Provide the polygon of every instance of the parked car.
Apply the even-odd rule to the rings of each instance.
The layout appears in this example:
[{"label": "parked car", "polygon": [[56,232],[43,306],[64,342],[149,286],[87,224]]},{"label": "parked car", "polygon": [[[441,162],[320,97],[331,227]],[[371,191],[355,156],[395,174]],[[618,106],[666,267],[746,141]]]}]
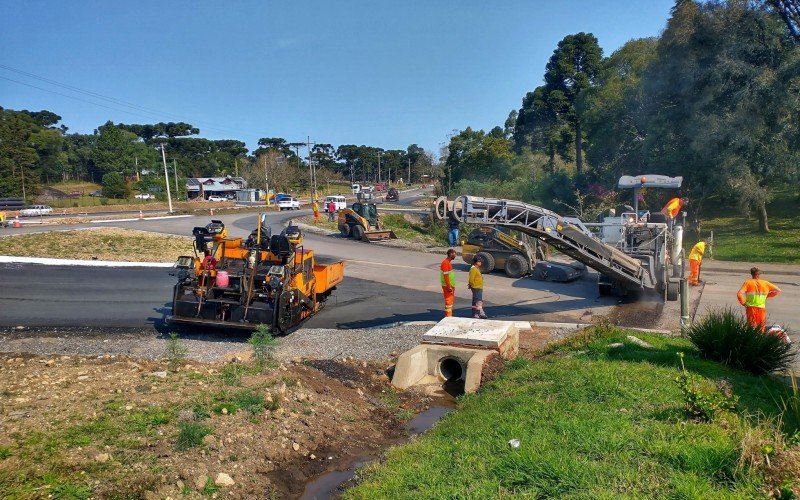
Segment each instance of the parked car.
[{"label": "parked car", "polygon": [[227,197],[223,196],[215,195],[213,195],[208,197],[208,201],[215,202],[220,202],[229,201]]},{"label": "parked car", "polygon": [[68,194],[69,199],[70,198],[80,198],[82,195],[83,194],[79,191],[73,191]]},{"label": "parked car", "polygon": [[101,190],[97,190],[89,193],[89,196],[94,197],[102,197],[103,195],[102,191]]},{"label": "parked car", "polygon": [[154,197],[152,194],[148,193],[142,193],[135,195],[135,198],[145,200],[154,199]]},{"label": "parked car", "polygon": [[399,191],[395,188],[389,188],[385,197],[385,201],[398,201],[399,199]]},{"label": "parked car", "polygon": [[51,207],[46,205],[34,205],[30,207],[20,211],[20,216],[37,216],[48,215],[52,213],[53,211]]},{"label": "parked car", "polygon": [[285,193],[278,193],[274,195],[274,198],[275,202],[279,202],[287,198],[291,198],[291,196]]},{"label": "parked car", "polygon": [[300,210],[300,204],[298,199],[290,196],[288,196],[278,201],[278,206],[280,210]]},{"label": "parked car", "polygon": [[326,213],[328,212],[328,205],[332,200],[335,204],[335,210],[338,211],[343,209],[347,207],[346,198],[343,196],[339,195],[337,196],[329,196],[325,198],[323,206]]}]

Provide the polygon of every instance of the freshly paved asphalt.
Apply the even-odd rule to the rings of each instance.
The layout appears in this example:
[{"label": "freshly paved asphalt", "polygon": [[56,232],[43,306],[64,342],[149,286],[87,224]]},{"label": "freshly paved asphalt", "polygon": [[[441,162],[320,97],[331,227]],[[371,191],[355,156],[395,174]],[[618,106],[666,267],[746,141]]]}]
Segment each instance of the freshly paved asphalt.
[{"label": "freshly paved asphalt", "polygon": [[[166,269],[112,269],[26,265],[13,264],[0,267],[4,286],[0,290],[0,326],[66,326],[119,327],[161,326],[169,311],[173,281]],[[306,322],[305,326],[351,328],[414,320],[439,320],[443,307],[437,267],[444,256],[306,232],[305,247],[314,250],[319,259],[342,259],[346,261],[346,278],[323,311]],[[485,277],[486,312],[494,318],[568,322],[590,322],[594,317],[613,314],[619,304],[614,298],[597,296],[596,273],[572,283],[550,283],[525,278],[514,280],[493,272]],[[109,226],[140,229],[171,234],[190,235],[192,227],[207,224],[211,216],[194,216],[185,218],[108,223]],[[229,228],[231,236],[247,236],[256,223],[256,214],[217,215]],[[456,315],[469,315],[468,291],[466,287],[467,264],[457,259],[454,266],[458,273]],[[655,327],[651,319],[659,312],[657,303],[644,302],[638,306],[643,313],[624,316],[622,323],[631,326]],[[290,212],[271,212],[268,217],[274,231],[280,230],[288,219],[309,214],[308,210]],[[407,193],[400,201],[407,202],[423,193]],[[67,228],[56,225],[53,230]]]}]

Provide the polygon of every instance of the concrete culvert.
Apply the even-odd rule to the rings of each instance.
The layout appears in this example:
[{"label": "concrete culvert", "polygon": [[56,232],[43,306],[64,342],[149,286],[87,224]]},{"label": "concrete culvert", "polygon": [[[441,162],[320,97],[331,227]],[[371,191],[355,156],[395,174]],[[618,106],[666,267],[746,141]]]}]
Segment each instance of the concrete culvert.
[{"label": "concrete culvert", "polygon": [[461,363],[456,359],[448,357],[440,360],[439,363],[439,371],[442,377],[446,381],[456,381],[462,379],[464,371]]}]

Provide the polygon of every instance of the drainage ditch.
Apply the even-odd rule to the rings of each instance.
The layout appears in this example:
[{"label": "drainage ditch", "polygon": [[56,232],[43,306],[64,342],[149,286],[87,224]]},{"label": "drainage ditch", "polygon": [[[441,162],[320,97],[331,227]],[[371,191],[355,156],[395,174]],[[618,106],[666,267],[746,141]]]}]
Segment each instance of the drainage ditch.
[{"label": "drainage ditch", "polygon": [[[373,454],[353,457],[344,470],[337,470],[328,472],[307,483],[300,500],[324,500],[338,498],[343,492],[353,478],[357,469],[380,458]],[[414,436],[424,433],[435,425],[440,419],[453,410],[451,406],[433,406],[418,414],[405,425],[406,429],[410,436]],[[395,443],[393,444],[402,444],[406,440]],[[460,364],[455,360],[451,360],[456,362],[461,370]],[[463,395],[463,380],[461,383]]]}]

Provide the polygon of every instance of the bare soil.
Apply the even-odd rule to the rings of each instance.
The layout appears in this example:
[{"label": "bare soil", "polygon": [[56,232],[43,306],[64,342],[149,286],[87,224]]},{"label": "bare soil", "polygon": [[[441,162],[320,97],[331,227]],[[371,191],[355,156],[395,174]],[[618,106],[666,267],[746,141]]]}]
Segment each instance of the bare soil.
[{"label": "bare soil", "polygon": [[[401,422],[427,406],[432,401],[412,392],[398,394],[390,387],[385,364],[326,360],[274,366],[261,372],[240,361],[210,364],[188,361],[170,372],[166,361],[149,361],[113,356],[87,357],[75,356],[41,357],[0,353],[0,496],[8,498],[93,497],[197,498],[215,493],[233,498],[298,497],[308,479],[370,452],[377,453],[406,436]],[[180,447],[181,427],[205,428],[209,435],[196,437],[185,450]],[[235,483],[229,486],[214,485],[220,473],[228,474]]]}]

